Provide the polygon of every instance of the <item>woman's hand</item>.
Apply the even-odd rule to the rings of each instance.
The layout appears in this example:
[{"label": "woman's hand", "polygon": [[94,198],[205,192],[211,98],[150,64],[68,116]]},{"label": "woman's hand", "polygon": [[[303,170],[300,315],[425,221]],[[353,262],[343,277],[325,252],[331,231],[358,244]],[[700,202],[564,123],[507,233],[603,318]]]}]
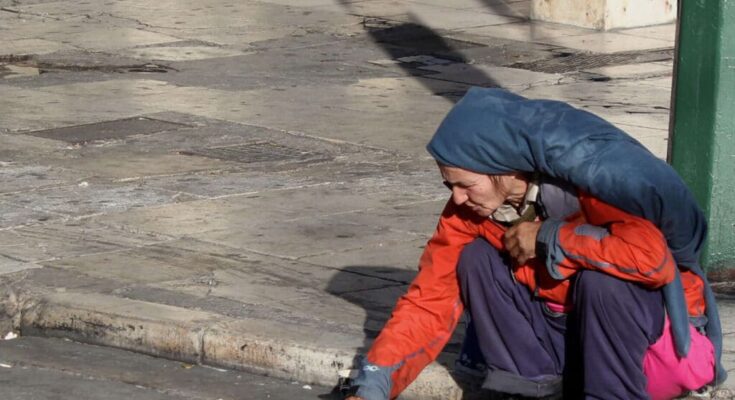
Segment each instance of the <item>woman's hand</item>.
[{"label": "woman's hand", "polygon": [[535,222],[523,222],[508,229],[503,238],[504,245],[512,257],[516,261],[518,265],[522,265],[532,258],[536,257],[536,239],[542,223],[540,220]]}]

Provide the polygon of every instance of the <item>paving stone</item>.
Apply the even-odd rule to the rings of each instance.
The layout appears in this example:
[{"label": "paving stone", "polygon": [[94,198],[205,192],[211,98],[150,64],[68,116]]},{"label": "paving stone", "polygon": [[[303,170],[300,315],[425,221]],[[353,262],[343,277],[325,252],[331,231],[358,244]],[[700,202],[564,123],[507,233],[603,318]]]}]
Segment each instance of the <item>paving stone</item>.
[{"label": "paving stone", "polygon": [[[392,190],[402,187],[408,192],[422,196],[433,196],[440,190],[446,190],[421,179],[427,176],[434,178],[433,174],[395,171],[395,167],[392,163],[380,164],[376,162],[344,159],[341,161],[317,164],[281,165],[266,164],[259,168],[250,168],[242,172],[205,172],[182,175],[145,177],[138,182],[141,186],[148,186],[210,198],[274,190],[295,189],[319,185],[329,182],[333,184],[344,184],[349,182],[361,188],[372,188],[376,192]],[[370,178],[375,174],[381,174],[381,178]]]},{"label": "paving stone", "polygon": [[[128,102],[143,101],[146,97],[150,97],[169,92],[176,89],[164,81],[153,79],[129,79],[118,79],[80,83],[74,83],[63,85],[48,86],[38,89],[40,92],[57,94],[72,95],[82,99],[88,98],[97,101],[102,101],[99,99],[116,99],[122,107]],[[153,113],[159,111],[165,111],[165,109],[159,110],[154,107],[150,104],[145,104],[150,111],[147,113]]]},{"label": "paving stone", "polygon": [[4,193],[26,191],[52,186],[67,185],[78,180],[79,176],[71,171],[55,167],[35,165],[27,165],[11,163],[0,163],[0,179],[4,182],[0,190],[0,194]]},{"label": "paving stone", "polygon": [[239,172],[226,172],[209,171],[169,176],[155,176],[142,178],[137,183],[144,187],[159,188],[175,192],[184,193],[205,198],[213,198],[237,195],[272,190],[280,190],[312,186],[324,182],[323,178],[315,176],[304,178],[291,176],[292,169],[288,168],[285,173],[275,174],[264,174],[262,170]]},{"label": "paving stone", "polygon": [[123,211],[132,208],[175,202],[177,197],[175,193],[142,189],[134,186],[84,183],[77,185],[46,188],[32,193],[28,192],[12,193],[0,195],[0,202],[27,209],[31,215],[38,213],[44,214],[49,213],[66,216],[76,216]]},{"label": "paving stone", "polygon": [[246,228],[245,222],[253,218],[267,218],[275,213],[266,209],[260,210],[254,210],[252,205],[240,203],[244,196],[216,200],[196,201],[163,206],[154,209],[144,208],[129,211],[122,214],[111,214],[93,218],[98,222],[130,230],[168,235],[191,235],[195,233],[239,227]]},{"label": "paving stone", "polygon": [[295,315],[310,313],[320,320],[340,322],[361,327],[365,338],[375,338],[384,324],[388,319],[397,299],[407,291],[407,285],[395,285],[382,288],[362,290],[358,292],[349,292],[331,296],[323,293],[319,293],[312,296],[305,296],[289,302],[281,301],[274,303],[273,307],[281,308]]},{"label": "paving stone", "polygon": [[646,85],[639,85],[634,82],[625,82],[618,84],[614,84],[606,82],[578,82],[564,85],[546,86],[539,86],[524,90],[521,94],[534,98],[551,98],[569,102],[573,105],[594,113],[614,123],[657,129],[668,129],[668,122],[670,89],[658,88]]},{"label": "paving stone", "polygon": [[[167,281],[193,280],[197,282],[198,277],[216,271],[234,266],[235,262],[222,258],[212,257],[187,251],[176,252],[166,248],[154,245],[153,247],[142,247],[131,250],[123,249],[119,251],[94,254],[87,254],[76,257],[68,257],[42,262],[43,266],[68,269],[94,277],[114,280],[122,284],[141,283],[149,283]],[[207,285],[206,281],[198,284]]]},{"label": "paving stone", "polygon": [[[354,17],[327,11],[315,10],[305,14],[303,9],[286,7],[270,4],[251,2],[212,2],[205,4],[199,2],[175,3],[166,1],[154,4],[137,1],[126,1],[120,3],[121,7],[112,13],[130,18],[134,18],[148,25],[164,28],[183,30],[188,29],[205,28],[239,27],[241,34],[245,35],[254,32],[273,30],[282,27],[300,28],[326,30],[345,25],[356,25],[358,19]],[[170,11],[172,7],[181,11],[174,15]],[[324,26],[327,19],[332,27]]]},{"label": "paving stone", "polygon": [[[371,318],[384,321],[394,301],[407,288],[402,283],[381,278],[389,268],[349,267],[344,269],[328,268],[291,261],[268,258],[256,254],[239,252],[235,249],[185,239],[131,250],[50,261],[46,265],[104,279],[114,276],[122,285],[118,293],[127,297],[149,301],[156,299],[170,305],[192,307],[187,294],[201,298],[228,299],[233,302],[209,302],[206,310],[225,314],[242,313],[231,306],[239,307],[252,317],[276,312],[282,320],[287,321],[290,315],[294,318],[362,325],[366,318],[365,309],[370,313],[379,312],[380,317],[372,314]],[[169,298],[156,297],[166,296],[165,292],[145,290],[142,283],[148,288],[167,291]],[[349,306],[350,302],[361,307]],[[329,303],[336,307],[324,307]],[[259,313],[254,305],[262,309]],[[323,305],[316,307],[318,301]],[[114,254],[116,258],[108,258]],[[348,300],[346,304],[339,303]]]},{"label": "paving stone", "polygon": [[259,42],[281,39],[297,38],[308,33],[306,30],[290,27],[279,27],[275,26],[258,28],[249,28],[245,35],[242,27],[212,27],[206,28],[190,29],[185,25],[180,25],[176,28],[157,28],[157,30],[182,39],[193,40],[199,40],[218,45],[238,49],[242,51],[249,50],[256,47],[255,44]]},{"label": "paving stone", "polygon": [[652,86],[654,87],[671,91],[673,78],[672,76],[667,76],[669,77],[655,78],[643,79],[637,82],[642,85]]},{"label": "paving stone", "polygon": [[449,59],[460,61],[461,57],[457,52],[464,49],[482,47],[484,44],[467,40],[455,40],[449,32],[446,36],[419,21],[413,21],[408,18],[403,22],[399,22],[389,19],[370,17],[366,17],[363,25],[366,36],[376,45],[378,45],[395,59],[408,56],[414,56],[439,54],[448,55]]},{"label": "paving stone", "polygon": [[[484,45],[470,48],[453,50],[445,55],[449,58],[457,60],[457,55],[465,64],[488,66],[506,66],[521,63],[529,63],[535,61],[546,59],[553,55],[553,51],[556,47],[540,44],[520,42],[515,42],[503,39],[484,40]],[[438,52],[439,56],[446,53]]]},{"label": "paving stone", "polygon": [[[191,275],[194,271],[178,271],[179,277],[175,279],[174,267],[168,264],[154,265],[145,262],[135,270],[144,274],[146,282],[152,282],[149,286],[202,296],[210,296],[228,299],[250,305],[258,305],[288,311],[294,315],[305,314],[314,317],[320,314],[315,308],[310,312],[302,302],[305,298],[325,297],[322,291],[323,283],[314,279],[294,278],[292,270],[285,270],[272,262],[259,266],[249,267],[241,261],[234,267],[225,269],[222,265],[207,264],[207,260],[198,259],[199,266],[203,269],[208,266],[211,273],[204,275]],[[353,287],[360,291],[397,285],[396,283],[368,277],[350,274],[354,280]],[[125,281],[141,280],[130,273],[127,278],[121,278]],[[158,272],[146,272],[149,268]],[[331,318],[322,318],[329,321],[336,320]],[[167,275],[156,277],[162,273]],[[86,271],[93,272],[88,267]],[[167,271],[173,272],[168,276]]]},{"label": "paving stone", "polygon": [[186,61],[230,57],[246,54],[246,52],[209,46],[169,46],[162,45],[140,48],[128,49],[122,53],[132,57],[148,60],[179,61]]},{"label": "paving stone", "polygon": [[[231,91],[268,87],[273,88],[295,86],[320,86],[326,84],[347,84],[357,82],[356,77],[397,77],[403,75],[399,69],[379,68],[366,62],[370,59],[383,56],[381,49],[372,42],[364,39],[337,40],[324,34],[310,34],[299,39],[299,44],[291,38],[267,42],[268,58],[259,53],[231,57],[171,63],[178,72],[174,74],[167,74],[160,78],[179,85],[194,86],[203,86]],[[299,45],[311,48],[308,52],[298,49]],[[276,48],[284,42],[288,44],[282,49]]]},{"label": "paving stone", "polygon": [[435,200],[431,200],[398,205],[390,207],[382,207],[376,210],[369,210],[358,213],[358,216],[372,217],[378,220],[386,220],[391,221],[396,224],[396,229],[421,235],[428,239],[434,232],[441,213],[449,199],[449,192]]},{"label": "paving stone", "polygon": [[0,76],[4,79],[14,79],[24,77],[34,77],[40,74],[39,68],[34,67],[20,66],[8,64],[0,66]]},{"label": "paving stone", "polygon": [[[131,93],[140,90],[126,82],[117,85],[112,81],[104,84],[94,83],[81,84],[80,89],[88,89],[85,85],[99,88],[98,95],[85,95],[81,93],[75,93],[74,87],[68,87],[68,93],[62,87],[44,88],[44,91],[6,86],[0,86],[3,95],[0,99],[0,108],[6,111],[0,119],[0,124],[3,128],[12,132],[40,130],[133,117],[147,113],[166,110],[163,105],[144,100],[143,94]],[[105,91],[106,87],[123,87],[118,91]],[[43,118],[38,117],[38,109],[43,109]]]},{"label": "paving stone", "polygon": [[[229,229],[191,234],[191,236],[200,240],[216,243],[223,243],[228,246],[245,249],[265,254],[288,258],[296,258],[333,252],[334,250],[343,251],[360,248],[367,243],[383,243],[389,241],[399,241],[415,239],[417,235],[392,229],[389,221],[377,221],[373,218],[366,218],[352,214],[345,214],[322,217],[306,217],[291,221],[278,220],[263,224],[250,226],[246,229]],[[273,242],[272,237],[280,237],[283,241]]]},{"label": "paving stone", "polygon": [[617,33],[634,36],[642,37],[646,37],[654,39],[670,41],[674,41],[676,37],[676,26],[675,22],[670,24],[666,24],[654,26],[637,28],[623,29],[617,31]]},{"label": "paving stone", "polygon": [[145,135],[167,130],[174,130],[186,127],[179,124],[141,117],[134,118],[130,118],[85,125],[67,127],[48,130],[28,132],[30,135],[65,141],[74,144],[83,144],[92,141],[96,141],[112,139],[119,139],[134,135]]},{"label": "paving stone", "polygon": [[292,7],[302,7],[309,8],[319,6],[324,6],[336,4],[335,0],[304,0],[300,1],[296,4],[290,0],[262,0],[263,3],[275,4]]},{"label": "paving stone", "polygon": [[[511,67],[541,72],[554,73],[571,73],[581,71],[585,71],[598,68],[619,66],[627,64],[640,64],[650,62],[667,61],[673,59],[673,49],[669,49],[638,51],[630,51],[607,54],[602,54],[583,52],[576,52],[558,48],[550,51],[550,57],[529,62],[519,62],[510,65]],[[609,77],[603,76],[596,76],[586,77],[582,76],[582,78],[595,81],[603,81],[609,79]]]},{"label": "paving stone", "polygon": [[671,76],[673,71],[671,66],[663,65],[656,63],[642,63],[638,64],[634,64],[611,66],[589,69],[583,71],[590,73],[597,74],[615,79],[626,78],[639,78],[655,76]]},{"label": "paving stone", "polygon": [[475,86],[490,87],[500,87],[509,89],[516,88],[522,88],[542,85],[547,86],[557,84],[563,77],[558,74],[548,74],[512,68],[475,65],[460,64],[450,64],[452,65],[421,67],[421,69],[435,71],[437,74],[425,76],[428,78],[445,80],[464,83]]},{"label": "paving stone", "polygon": [[370,275],[405,283],[411,282],[418,271],[419,259],[428,240],[424,237],[406,242],[390,243],[385,242],[379,243],[367,243],[362,248],[346,251],[337,251],[321,255],[301,258],[300,261],[336,268],[345,269],[354,273]]},{"label": "paving stone", "polygon": [[18,76],[4,83],[15,87],[28,89],[39,88],[46,88],[61,85],[98,82],[105,80],[126,80],[136,77],[143,79],[150,79],[153,74],[160,76],[174,71],[166,66],[167,62],[138,59],[107,54],[99,52],[74,50],[35,55],[28,60],[16,64],[28,65],[38,70],[40,75],[34,77]]},{"label": "paving stone", "polygon": [[[253,207],[259,209],[265,209],[266,205],[279,215],[281,221],[293,221],[303,218],[318,216],[338,215],[402,205],[410,205],[425,201],[426,197],[419,193],[413,193],[405,190],[398,184],[386,188],[372,187],[368,185],[362,186],[350,183],[313,185],[312,187],[278,191],[269,191],[243,196],[240,204],[248,203]],[[318,202],[309,201],[318,198]]]},{"label": "paving stone", "polygon": [[140,29],[107,27],[107,28],[86,29],[82,32],[78,32],[51,34],[47,35],[47,37],[84,49],[93,50],[111,51],[145,45],[174,42],[179,40],[175,37]]},{"label": "paving stone", "polygon": [[[530,18],[531,0],[484,0],[475,5],[465,9],[468,10],[482,10],[493,14],[509,16],[527,20]],[[435,0],[421,0],[424,1],[437,1]]]},{"label": "paving stone", "polygon": [[47,221],[51,219],[56,219],[63,216],[60,214],[43,210],[38,210],[4,201],[0,197],[0,210],[2,210],[2,219],[0,219],[0,229],[21,226],[23,225],[36,223],[40,221]]},{"label": "paving stone", "polygon": [[31,269],[43,268],[41,265],[20,261],[10,258],[0,253],[0,275],[6,274],[10,274]]},{"label": "paving stone", "polygon": [[180,154],[204,157],[227,161],[242,163],[275,162],[295,162],[308,163],[329,161],[332,158],[325,154],[305,151],[301,149],[285,146],[271,142],[265,141],[257,141],[250,143],[221,147],[212,147],[182,152]]},{"label": "paving stone", "polygon": [[138,150],[99,147],[97,148],[74,148],[66,150],[65,158],[56,157],[55,163],[68,169],[76,171],[81,175],[92,179],[111,180],[119,182],[134,181],[149,177],[179,175],[188,173],[205,172],[237,171],[239,164],[227,162],[210,158],[178,154],[174,152],[165,153],[157,152],[147,152]]},{"label": "paving stone", "polygon": [[56,52],[62,50],[72,49],[74,48],[59,41],[53,41],[41,39],[16,39],[14,40],[5,40],[0,47],[0,55],[14,55],[18,56],[27,55],[44,54]]},{"label": "paving stone", "polygon": [[534,21],[533,23],[526,21],[499,25],[495,25],[462,29],[463,33],[478,35],[484,35],[499,38],[514,40],[520,42],[527,42],[546,43],[548,39],[573,36],[587,35],[597,32],[593,30],[563,25],[546,23]]},{"label": "paving stone", "polygon": [[[254,231],[255,226],[267,227],[270,223],[285,226],[298,219],[346,213],[389,205],[414,202],[422,197],[398,191],[379,192],[369,188],[361,188],[359,192],[349,185],[338,184],[336,185],[316,185],[296,189],[278,190],[227,197],[220,199],[194,201],[153,208],[131,210],[123,214],[112,214],[94,218],[99,222],[132,229],[169,235],[188,235],[194,237],[212,232],[230,231],[242,237],[260,240],[265,240],[263,236]],[[308,247],[308,241],[298,245]],[[316,195],[320,202],[312,202]],[[234,248],[245,248],[235,244]],[[281,242],[276,242],[272,245],[277,246]]]},{"label": "paving stone", "polygon": [[340,12],[359,16],[382,17],[397,15],[405,12],[410,3],[398,0],[382,0],[360,1],[340,1],[336,4],[317,6],[312,7],[319,10],[326,10],[334,12]]},{"label": "paving stone", "polygon": [[[434,94],[465,92],[467,85],[434,80],[402,78],[379,78],[365,80],[346,87],[339,85],[326,85],[315,91],[308,87],[290,87],[277,90],[266,89],[235,93],[209,89],[182,88],[174,91],[174,96],[165,96],[169,110],[205,116],[226,120],[315,135],[322,137],[392,149],[411,155],[426,156],[422,145],[417,147],[416,143],[426,143],[450,106],[453,99]],[[290,115],[286,120],[269,112],[276,103],[281,111],[279,115]],[[329,115],[331,119],[313,118],[314,115]],[[308,99],[308,102],[293,102],[292,99]]]},{"label": "paving stone", "polygon": [[96,7],[95,4],[65,1],[51,1],[29,2],[24,1],[21,5],[17,3],[10,6],[6,6],[5,9],[16,12],[24,16],[28,15],[41,16],[65,19],[86,14],[94,15],[100,12],[99,7]]},{"label": "paving stone", "polygon": [[[85,72],[114,73],[118,74],[128,72],[135,67],[141,66],[144,62],[139,59],[124,55],[121,51],[114,54],[96,51],[92,51],[72,50],[40,55],[33,57],[33,64],[38,66],[47,74],[50,72],[63,72],[66,74],[70,72]],[[95,81],[119,79],[125,79],[125,77],[111,75],[107,75]],[[142,80],[147,80],[149,85],[154,83],[150,76],[142,77]],[[76,83],[72,80],[63,83],[68,84]]]},{"label": "paving stone", "polygon": [[[735,340],[735,299],[727,298],[717,298],[719,311],[722,322],[723,334],[731,341]],[[735,349],[735,347],[726,347],[729,349]],[[732,343],[735,345],[735,342]]]},{"label": "paving stone", "polygon": [[[211,288],[204,285],[195,286],[190,282],[170,282],[149,284],[147,288],[133,288],[124,291],[124,296],[136,299],[180,306],[196,306],[208,311],[243,318],[258,318],[301,326],[304,329],[317,329],[349,333],[370,338],[374,337],[387,319],[393,304],[387,305],[407,290],[405,286],[392,286],[360,291],[357,298],[348,292],[337,295],[331,295],[318,291],[307,291],[302,287],[296,288],[292,286],[275,287],[280,281],[269,276],[269,283],[256,282],[261,278],[261,274],[256,274],[251,278],[241,275],[233,276],[224,271],[219,271],[217,276],[228,279]],[[171,297],[166,298],[160,297],[167,294]]]},{"label": "paving stone", "polygon": [[[152,135],[125,138],[124,142],[120,142],[115,145],[119,148],[125,148],[131,151],[140,150],[196,153],[216,158],[218,151],[209,149],[231,148],[236,149],[240,146],[249,146],[260,143],[264,146],[274,146],[274,155],[279,154],[278,149],[300,149],[306,153],[321,153],[335,157],[341,155],[354,154],[364,150],[359,147],[341,143],[331,142],[323,139],[294,134],[280,130],[263,127],[212,119],[202,118],[192,118],[174,119],[174,124],[186,125],[186,129],[170,130]],[[165,115],[159,117],[155,114],[146,117],[154,120],[167,121]],[[219,154],[225,159],[229,154]]]},{"label": "paving stone", "polygon": [[553,38],[545,39],[544,43],[552,44],[578,50],[601,53],[611,53],[636,50],[648,50],[673,48],[674,44],[673,41],[665,40],[653,39],[608,32],[600,32],[583,35],[567,36],[561,36]]},{"label": "paving stone", "polygon": [[449,13],[446,8],[412,3],[408,3],[409,5],[405,15],[392,15],[391,19],[400,21],[424,24],[432,29],[452,30],[455,29],[465,29],[478,26],[499,25],[518,21],[517,19],[510,17],[493,14],[475,10],[470,11],[456,10]]},{"label": "paving stone", "polygon": [[83,15],[70,16],[63,18],[51,16],[25,14],[19,14],[1,13],[6,14],[14,15],[14,18],[4,18],[0,19],[6,28],[10,29],[15,37],[22,39],[33,39],[46,40],[63,43],[65,48],[74,49],[73,45],[65,42],[62,36],[66,34],[77,34],[88,28],[90,20]]},{"label": "paving stone", "polygon": [[77,257],[91,254],[113,252],[168,240],[155,235],[115,229],[97,224],[73,222],[57,222],[40,224],[0,231],[0,255],[12,260],[32,263],[61,258]]}]

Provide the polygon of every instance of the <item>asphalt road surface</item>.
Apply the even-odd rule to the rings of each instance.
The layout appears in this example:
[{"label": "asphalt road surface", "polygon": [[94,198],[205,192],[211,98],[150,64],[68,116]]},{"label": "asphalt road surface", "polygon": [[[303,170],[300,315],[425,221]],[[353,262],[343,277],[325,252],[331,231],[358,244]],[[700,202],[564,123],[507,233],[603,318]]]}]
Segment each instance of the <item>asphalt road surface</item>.
[{"label": "asphalt road surface", "polygon": [[276,379],[242,372],[192,365],[111,348],[83,344],[60,339],[29,337],[24,337],[12,340],[0,340],[0,398],[4,400],[138,400],[202,399],[240,400],[331,399],[330,388],[306,385],[302,383]]}]

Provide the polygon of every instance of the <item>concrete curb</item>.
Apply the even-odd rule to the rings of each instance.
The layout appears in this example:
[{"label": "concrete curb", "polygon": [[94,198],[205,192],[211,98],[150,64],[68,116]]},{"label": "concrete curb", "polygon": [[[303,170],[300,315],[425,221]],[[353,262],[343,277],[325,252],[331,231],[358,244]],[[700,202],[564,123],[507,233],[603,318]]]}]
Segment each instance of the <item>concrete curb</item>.
[{"label": "concrete curb", "polygon": [[[65,338],[85,343],[109,346],[190,363],[244,370],[309,383],[332,386],[337,382],[337,370],[350,367],[357,350],[354,343],[362,343],[362,338],[331,332],[319,332],[272,321],[249,319],[235,319],[217,314],[93,293],[64,293],[31,294],[20,300],[21,307],[15,306],[20,315],[13,318],[15,328],[25,336],[45,336]],[[432,363],[402,395],[402,399],[464,399],[462,390],[444,367]]]}]

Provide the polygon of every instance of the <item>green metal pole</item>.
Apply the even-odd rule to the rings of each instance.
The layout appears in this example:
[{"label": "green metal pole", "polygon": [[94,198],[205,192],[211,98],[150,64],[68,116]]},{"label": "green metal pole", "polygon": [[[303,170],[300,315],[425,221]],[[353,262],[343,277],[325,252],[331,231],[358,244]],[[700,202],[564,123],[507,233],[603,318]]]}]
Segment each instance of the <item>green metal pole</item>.
[{"label": "green metal pole", "polygon": [[709,274],[714,277],[735,278],[735,0],[681,0],[679,4],[679,23],[677,43],[677,54],[672,105],[672,124],[669,157],[672,164],[692,190],[697,200],[707,216],[709,225],[709,234],[702,261]]}]

